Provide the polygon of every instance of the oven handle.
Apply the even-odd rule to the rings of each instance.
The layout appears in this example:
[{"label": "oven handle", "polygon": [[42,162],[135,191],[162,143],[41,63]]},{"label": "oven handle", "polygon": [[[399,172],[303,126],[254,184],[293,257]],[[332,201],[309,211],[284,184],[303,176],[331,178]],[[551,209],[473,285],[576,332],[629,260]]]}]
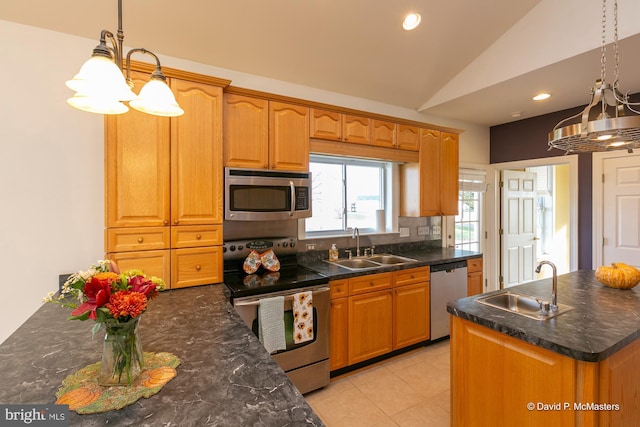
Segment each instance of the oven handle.
[{"label": "oven handle", "polygon": [[[239,307],[260,306],[260,299],[250,301],[239,301],[241,302],[236,301],[234,304],[235,307],[241,306]],[[312,296],[320,293],[324,293],[330,291],[330,288],[326,287],[321,288],[312,290]],[[286,294],[284,299],[286,303],[286,301],[292,301],[295,294]]]}]

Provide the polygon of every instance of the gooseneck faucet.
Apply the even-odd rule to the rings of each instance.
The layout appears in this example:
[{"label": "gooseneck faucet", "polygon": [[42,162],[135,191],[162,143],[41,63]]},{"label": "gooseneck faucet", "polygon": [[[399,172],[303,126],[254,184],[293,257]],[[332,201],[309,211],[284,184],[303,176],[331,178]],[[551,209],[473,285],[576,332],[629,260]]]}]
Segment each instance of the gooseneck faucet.
[{"label": "gooseneck faucet", "polygon": [[360,235],[358,227],[353,228],[353,232],[352,239],[356,239],[356,256],[359,257],[360,255],[360,243],[359,241]]},{"label": "gooseneck faucet", "polygon": [[558,310],[557,301],[557,271],[556,267],[553,263],[549,261],[544,260],[540,262],[535,270],[536,273],[540,273],[542,265],[546,264],[552,267],[552,297],[551,308],[554,312]]}]

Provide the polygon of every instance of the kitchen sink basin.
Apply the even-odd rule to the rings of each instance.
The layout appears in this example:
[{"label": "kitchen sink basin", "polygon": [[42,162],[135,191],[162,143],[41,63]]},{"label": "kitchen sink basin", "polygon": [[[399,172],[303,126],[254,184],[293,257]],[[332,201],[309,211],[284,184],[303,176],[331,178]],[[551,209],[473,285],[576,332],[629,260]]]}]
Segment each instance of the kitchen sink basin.
[{"label": "kitchen sink basin", "polygon": [[544,310],[543,308],[547,302],[538,298],[514,293],[509,291],[477,298],[476,302],[489,306],[514,313],[534,319],[539,320],[546,320],[567,312],[574,308],[563,304],[558,304],[558,310]]},{"label": "kitchen sink basin", "polygon": [[408,263],[417,262],[417,260],[413,259],[390,254],[378,254],[373,256],[363,257],[355,257],[350,259],[346,259],[334,261],[325,260],[325,262],[351,270],[359,270],[380,268],[391,265],[398,265]]}]

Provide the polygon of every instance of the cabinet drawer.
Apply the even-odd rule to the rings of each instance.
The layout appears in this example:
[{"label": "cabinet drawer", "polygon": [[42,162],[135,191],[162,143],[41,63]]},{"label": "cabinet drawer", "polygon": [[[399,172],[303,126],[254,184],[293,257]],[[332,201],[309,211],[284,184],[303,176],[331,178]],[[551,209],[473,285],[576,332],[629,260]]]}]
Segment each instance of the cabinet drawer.
[{"label": "cabinet drawer", "polygon": [[394,286],[396,287],[416,283],[425,282],[430,280],[430,271],[428,266],[423,267],[408,269],[394,272]]},{"label": "cabinet drawer", "polygon": [[222,237],[222,226],[180,226],[176,227],[172,227],[171,236],[171,247],[176,248],[199,247],[221,245],[223,240]]},{"label": "cabinet drawer", "polygon": [[141,270],[149,277],[154,276],[163,279],[167,285],[167,287],[171,287],[170,278],[170,250],[165,250],[147,251],[133,252],[107,253],[106,258],[116,262],[121,272],[132,269]]},{"label": "cabinet drawer", "polygon": [[169,227],[133,227],[131,228],[110,228],[106,230],[106,252],[122,252],[146,250],[159,250],[169,248]]},{"label": "cabinet drawer", "polygon": [[223,281],[223,269],[222,250],[220,246],[215,247],[182,249],[176,249],[171,251],[172,263],[172,287],[177,288],[207,284],[219,283]]},{"label": "cabinet drawer", "polygon": [[342,280],[332,281],[328,284],[330,284],[330,299],[345,297],[349,295],[348,279],[344,279]]},{"label": "cabinet drawer", "polygon": [[470,272],[481,272],[483,267],[483,259],[481,258],[475,258],[473,259],[468,259],[467,262],[467,271]]},{"label": "cabinet drawer", "polygon": [[391,288],[392,273],[381,273],[349,279],[349,289],[350,295],[355,295],[379,290]]}]

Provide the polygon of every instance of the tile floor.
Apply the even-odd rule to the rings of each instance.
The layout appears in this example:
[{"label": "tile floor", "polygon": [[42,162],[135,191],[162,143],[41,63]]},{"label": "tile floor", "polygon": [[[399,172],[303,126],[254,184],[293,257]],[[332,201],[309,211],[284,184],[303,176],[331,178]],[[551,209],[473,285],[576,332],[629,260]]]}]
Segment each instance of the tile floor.
[{"label": "tile floor", "polygon": [[316,413],[328,427],[348,427],[427,426],[432,427],[449,426],[450,388],[449,370],[450,366],[449,351],[449,341],[445,340],[438,343],[424,347],[348,374],[332,379],[331,384],[323,389],[306,394],[305,397]]}]

